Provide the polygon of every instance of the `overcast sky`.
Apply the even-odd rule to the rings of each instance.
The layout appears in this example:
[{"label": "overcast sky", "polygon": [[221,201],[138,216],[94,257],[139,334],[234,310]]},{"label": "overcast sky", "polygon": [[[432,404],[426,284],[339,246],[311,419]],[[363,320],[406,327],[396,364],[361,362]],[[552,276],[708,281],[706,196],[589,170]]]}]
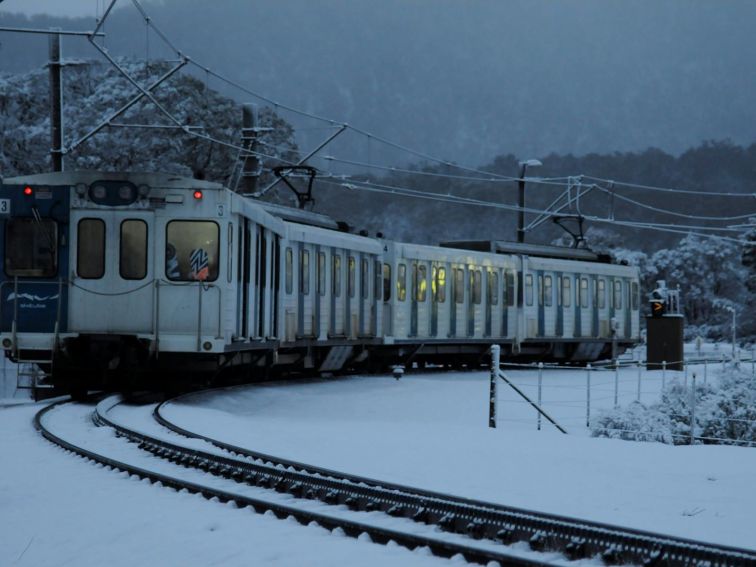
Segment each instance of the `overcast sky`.
[{"label": "overcast sky", "polygon": [[95,17],[98,7],[101,12],[102,6],[108,3],[101,0],[0,0],[0,12],[11,12],[22,13],[26,15],[43,14],[48,14],[58,16],[80,17],[85,16]]}]

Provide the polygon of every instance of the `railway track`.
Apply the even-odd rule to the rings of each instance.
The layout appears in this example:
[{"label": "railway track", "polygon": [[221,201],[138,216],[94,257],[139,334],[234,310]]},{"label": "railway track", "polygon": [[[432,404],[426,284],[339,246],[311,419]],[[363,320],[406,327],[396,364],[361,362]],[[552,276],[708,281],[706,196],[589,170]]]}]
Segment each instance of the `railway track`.
[{"label": "railway track", "polygon": [[[514,508],[437,493],[342,473],[287,460],[237,447],[177,427],[163,416],[159,404],[153,414],[167,435],[142,432],[118,422],[109,415],[121,399],[107,398],[95,407],[92,419],[155,456],[245,485],[287,494],[301,501],[316,500],[353,511],[353,516],[330,515],[244,495],[167,475],[117,461],[66,441],[44,426],[44,414],[61,402],[40,411],[34,423],[46,438],[87,458],[178,489],[182,488],[240,506],[250,506],[259,512],[271,511],[279,518],[292,516],[304,524],[315,522],[329,529],[341,528],[345,534],[356,537],[366,532],[374,542],[384,543],[391,540],[410,549],[426,546],[433,554],[443,557],[462,556],[468,561],[483,564],[495,561],[502,565],[532,565],[600,557],[606,564],[680,565],[756,565],[756,552],[715,545]],[[441,538],[435,530],[398,530],[353,518],[361,513],[378,511],[413,524],[428,524],[449,533]],[[529,550],[550,554],[525,556],[520,545],[517,551],[506,545],[525,541]],[[177,434],[194,439],[193,447],[178,441]],[[197,448],[197,440],[213,446],[206,449]]]}]

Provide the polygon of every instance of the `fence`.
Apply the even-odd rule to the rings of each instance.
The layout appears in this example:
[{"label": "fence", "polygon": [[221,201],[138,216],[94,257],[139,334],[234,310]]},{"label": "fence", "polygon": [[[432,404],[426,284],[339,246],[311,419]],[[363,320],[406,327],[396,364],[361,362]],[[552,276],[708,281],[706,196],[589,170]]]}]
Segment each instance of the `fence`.
[{"label": "fence", "polygon": [[[572,433],[586,434],[599,428],[592,422],[598,410],[608,410],[633,401],[645,402],[658,401],[661,393],[672,383],[678,383],[690,393],[685,407],[690,412],[685,414],[672,413],[667,416],[694,424],[685,434],[674,431],[668,434],[679,442],[684,437],[690,441],[740,443],[750,445],[756,443],[702,434],[696,420],[697,403],[694,394],[697,385],[706,384],[729,366],[739,367],[745,372],[750,371],[756,393],[756,357],[754,351],[733,359],[723,355],[714,357],[689,357],[682,362],[683,371],[668,370],[667,366],[673,366],[673,361],[662,364],[662,368],[649,370],[645,360],[622,360],[579,367],[570,367],[548,364],[495,364],[492,347],[491,397],[489,401],[489,426],[495,427],[497,421],[515,423],[540,430],[544,427],[544,415],[539,410],[545,411]],[[601,430],[628,438],[653,438],[652,431],[602,427]],[[501,396],[496,393],[494,368],[498,368],[517,390],[504,388]],[[756,427],[756,420],[736,418],[721,418],[732,428]],[[502,415],[497,415],[497,404],[504,404]]]}]

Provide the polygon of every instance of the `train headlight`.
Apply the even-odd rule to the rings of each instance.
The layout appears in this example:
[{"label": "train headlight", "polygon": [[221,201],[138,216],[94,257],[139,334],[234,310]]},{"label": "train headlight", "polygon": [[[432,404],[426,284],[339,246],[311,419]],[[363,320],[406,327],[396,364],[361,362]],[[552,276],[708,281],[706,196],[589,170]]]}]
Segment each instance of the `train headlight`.
[{"label": "train headlight", "polygon": [[79,197],[82,198],[86,195],[88,189],[87,185],[83,183],[78,183],[75,187],[76,192]]},{"label": "train headlight", "polygon": [[107,195],[107,191],[105,186],[101,185],[96,185],[91,188],[91,195],[93,199],[101,201],[105,199]]},{"label": "train headlight", "polygon": [[212,349],[212,343],[208,341],[203,342],[203,346],[204,350],[209,351]]},{"label": "train headlight", "polygon": [[2,346],[6,349],[10,348],[12,346],[12,342],[11,339],[7,338],[4,338],[2,342]]},{"label": "train headlight", "polygon": [[132,201],[134,198],[134,187],[127,185],[122,185],[118,190],[118,194],[119,198],[125,201]]},{"label": "train headlight", "polygon": [[139,197],[143,198],[147,198],[150,192],[150,186],[143,184],[137,188],[137,189]]}]

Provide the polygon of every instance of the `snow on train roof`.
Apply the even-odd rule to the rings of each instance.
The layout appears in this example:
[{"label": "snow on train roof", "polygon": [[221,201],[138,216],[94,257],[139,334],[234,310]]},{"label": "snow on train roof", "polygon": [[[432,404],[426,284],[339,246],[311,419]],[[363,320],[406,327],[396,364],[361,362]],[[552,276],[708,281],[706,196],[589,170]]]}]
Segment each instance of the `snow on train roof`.
[{"label": "snow on train roof", "polygon": [[144,184],[152,187],[169,188],[186,188],[208,190],[219,190],[224,189],[223,185],[218,183],[194,179],[189,177],[172,174],[144,172],[113,172],[85,170],[83,171],[74,171],[52,172],[13,177],[4,179],[3,184],[56,185],[75,185],[79,183],[91,184],[97,181],[128,181],[137,185]]}]

